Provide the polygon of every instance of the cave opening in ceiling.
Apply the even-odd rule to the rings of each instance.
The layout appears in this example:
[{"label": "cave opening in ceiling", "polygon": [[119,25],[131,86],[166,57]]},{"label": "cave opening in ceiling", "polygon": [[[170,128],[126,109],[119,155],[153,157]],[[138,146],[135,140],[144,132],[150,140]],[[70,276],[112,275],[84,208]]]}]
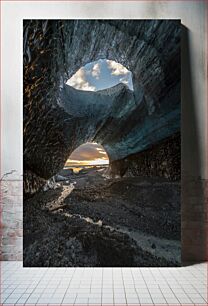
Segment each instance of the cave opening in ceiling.
[{"label": "cave opening in ceiling", "polygon": [[77,89],[85,91],[97,91],[112,87],[120,83],[127,85],[129,89],[133,91],[132,74],[128,69],[121,64],[117,62],[111,60],[105,59],[99,59],[99,60],[89,63],[82,67],[67,81],[67,85],[69,85]]},{"label": "cave opening in ceiling", "polygon": [[106,167],[109,163],[109,159],[107,154],[103,146],[97,143],[93,142],[94,143],[88,142],[86,143],[81,145],[72,152],[72,153],[67,160],[65,164],[65,168],[70,169],[72,169],[74,173],[77,173],[84,168],[101,167]]}]

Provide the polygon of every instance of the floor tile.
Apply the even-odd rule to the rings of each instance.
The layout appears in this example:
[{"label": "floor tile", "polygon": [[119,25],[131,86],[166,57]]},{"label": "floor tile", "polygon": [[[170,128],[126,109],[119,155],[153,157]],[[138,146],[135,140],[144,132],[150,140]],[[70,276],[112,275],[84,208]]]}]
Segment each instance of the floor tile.
[{"label": "floor tile", "polygon": [[206,305],[207,293],[207,268],[206,264],[199,264],[191,266],[179,268],[114,268],[107,269],[99,268],[43,268],[23,268],[21,262],[1,262],[2,268],[2,292],[1,299],[5,306],[16,304],[17,306],[26,302],[27,305],[31,304],[56,306],[61,304],[66,305],[93,305],[128,305],[153,305],[153,301],[157,305],[167,304],[172,305],[186,304],[193,305]]}]

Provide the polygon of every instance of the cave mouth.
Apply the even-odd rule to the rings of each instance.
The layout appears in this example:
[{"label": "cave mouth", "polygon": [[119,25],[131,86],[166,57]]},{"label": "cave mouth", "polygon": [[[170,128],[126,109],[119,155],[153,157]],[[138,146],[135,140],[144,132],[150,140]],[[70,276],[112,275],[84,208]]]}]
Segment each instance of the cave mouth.
[{"label": "cave mouth", "polygon": [[78,173],[82,170],[84,169],[97,168],[107,168],[109,164],[109,160],[108,155],[105,150],[103,146],[97,143],[93,142],[88,142],[86,143],[81,145],[72,152],[72,153],[67,160],[64,167],[65,169],[69,169],[73,170],[73,173]]},{"label": "cave mouth", "polygon": [[125,67],[121,64],[112,60],[104,59],[99,59],[99,60],[88,63],[84,66],[79,69],[66,83],[66,84],[71,86],[78,90],[89,91],[97,91],[102,90],[113,87],[120,83],[127,85],[129,89],[133,91],[132,73]]}]

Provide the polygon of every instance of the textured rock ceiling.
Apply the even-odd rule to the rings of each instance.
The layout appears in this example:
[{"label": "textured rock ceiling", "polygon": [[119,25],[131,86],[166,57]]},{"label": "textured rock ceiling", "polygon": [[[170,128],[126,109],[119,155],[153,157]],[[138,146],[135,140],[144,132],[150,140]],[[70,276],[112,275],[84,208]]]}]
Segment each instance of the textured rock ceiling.
[{"label": "textured rock ceiling", "polygon": [[[80,145],[88,141],[95,141],[103,145],[109,156],[110,161],[121,159],[131,154],[140,152],[180,130],[180,22],[176,20],[74,20],[29,20],[24,22],[24,158],[25,190],[36,191],[43,181],[49,178],[60,170],[71,153]],[[124,84],[119,84],[110,89],[103,90],[98,92],[85,92],[77,90],[65,84],[68,79],[81,67],[88,63],[103,58],[116,61],[129,69],[132,73],[134,92],[130,91]]]}]

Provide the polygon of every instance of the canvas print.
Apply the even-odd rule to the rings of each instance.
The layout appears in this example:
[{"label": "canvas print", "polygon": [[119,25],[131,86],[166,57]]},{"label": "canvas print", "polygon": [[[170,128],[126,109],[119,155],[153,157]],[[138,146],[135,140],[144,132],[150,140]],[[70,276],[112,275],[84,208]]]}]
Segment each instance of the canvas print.
[{"label": "canvas print", "polygon": [[108,267],[179,266],[181,262],[181,225],[180,221],[181,201],[181,138],[180,51],[180,41],[181,25],[180,20],[39,20],[23,20],[23,44],[24,164],[24,267]]}]

